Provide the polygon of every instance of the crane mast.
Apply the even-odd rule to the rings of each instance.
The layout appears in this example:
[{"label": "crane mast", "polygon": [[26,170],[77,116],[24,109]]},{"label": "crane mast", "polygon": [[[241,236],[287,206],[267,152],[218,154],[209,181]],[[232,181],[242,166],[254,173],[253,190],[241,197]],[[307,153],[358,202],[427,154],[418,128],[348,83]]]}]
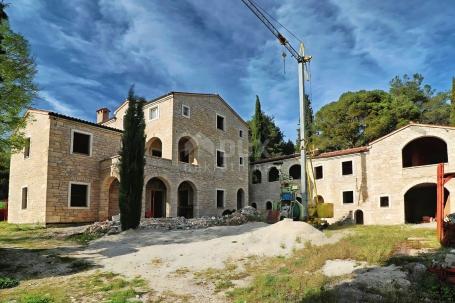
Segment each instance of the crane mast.
[{"label": "crane mast", "polygon": [[305,56],[305,52],[303,42],[300,43],[300,47],[298,53],[289,42],[268,19],[256,5],[250,0],[241,0],[273,34],[278,40],[297,61],[298,65],[299,83],[299,98],[300,120],[300,148],[301,180],[300,189],[304,213],[302,217],[306,220],[308,217],[308,203],[307,178],[307,172],[306,168],[307,164],[307,157],[305,143],[306,143],[305,118],[305,101],[306,97],[305,92],[305,63],[310,61],[312,57],[310,56]]}]

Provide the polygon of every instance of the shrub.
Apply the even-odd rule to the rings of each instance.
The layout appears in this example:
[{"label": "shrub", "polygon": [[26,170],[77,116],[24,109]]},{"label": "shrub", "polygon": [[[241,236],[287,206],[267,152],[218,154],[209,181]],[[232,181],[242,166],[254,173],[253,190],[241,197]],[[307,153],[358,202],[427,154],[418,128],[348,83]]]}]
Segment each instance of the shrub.
[{"label": "shrub", "polygon": [[47,295],[41,295],[38,294],[34,295],[26,295],[21,298],[19,302],[22,303],[53,303],[54,301],[52,298]]},{"label": "shrub", "polygon": [[11,288],[15,287],[19,285],[19,281],[17,279],[1,276],[0,277],[0,289]]}]

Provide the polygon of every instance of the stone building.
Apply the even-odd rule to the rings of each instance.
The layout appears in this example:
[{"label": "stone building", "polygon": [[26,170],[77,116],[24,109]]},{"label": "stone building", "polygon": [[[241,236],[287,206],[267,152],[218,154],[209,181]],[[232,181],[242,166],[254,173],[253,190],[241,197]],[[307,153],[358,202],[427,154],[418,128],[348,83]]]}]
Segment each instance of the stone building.
[{"label": "stone building", "polygon": [[[143,217],[220,215],[224,210],[243,207],[248,199],[248,125],[219,95],[172,92],[148,102],[144,108],[146,124],[146,159],[143,198]],[[26,112],[27,125],[24,131],[28,142],[24,151],[12,155],[11,162],[8,218],[10,223],[74,223],[104,220],[118,213],[118,198],[119,184],[118,165],[124,116],[128,107],[127,100],[111,116],[108,109],[104,108],[97,111],[97,124],[50,112],[32,109]]]},{"label": "stone building", "polygon": [[[352,216],[358,223],[376,224],[420,223],[424,216],[435,217],[436,207],[436,163],[446,163],[446,171],[455,171],[455,127],[424,125],[412,123],[372,142],[368,146],[320,154],[312,159],[316,187],[319,200],[334,203],[335,220],[345,216]],[[271,207],[271,202],[279,199],[280,190],[279,173],[291,176],[296,184],[300,184],[300,173],[299,154],[254,162],[251,166],[250,203],[254,203],[260,211]],[[446,212],[455,212],[455,205],[450,200],[450,193],[455,192],[455,182],[448,182],[445,188]]]}]

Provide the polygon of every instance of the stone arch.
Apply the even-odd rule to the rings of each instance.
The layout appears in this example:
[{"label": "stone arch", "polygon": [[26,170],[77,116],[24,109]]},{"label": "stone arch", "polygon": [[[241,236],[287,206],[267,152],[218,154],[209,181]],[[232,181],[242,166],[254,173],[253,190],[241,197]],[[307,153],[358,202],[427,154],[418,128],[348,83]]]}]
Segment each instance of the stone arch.
[{"label": "stone arch", "polygon": [[289,176],[293,179],[297,180],[301,179],[301,165],[299,164],[293,164],[289,169]]},{"label": "stone arch", "polygon": [[117,178],[113,178],[109,185],[108,202],[108,219],[111,219],[113,215],[114,216],[118,215],[120,213],[119,202],[119,195],[120,183],[118,179]]},{"label": "stone arch", "polygon": [[196,141],[191,137],[189,136],[184,136],[179,139],[178,144],[178,158],[180,162],[182,162],[197,165],[198,163],[197,155],[198,149]]},{"label": "stone arch", "polygon": [[241,188],[239,188],[237,192],[237,210],[242,209],[244,206],[245,202],[245,193],[243,189]]},{"label": "stone arch", "polygon": [[363,225],[364,223],[364,215],[362,210],[359,209],[354,212],[354,220],[355,224]]},{"label": "stone arch", "polygon": [[317,203],[324,203],[324,199],[322,195],[316,195],[318,196],[314,197],[314,202]]},{"label": "stone arch", "polygon": [[178,187],[177,216],[182,216],[188,219],[194,217],[194,208],[197,202],[197,191],[196,187],[193,182],[189,181],[182,181]]},{"label": "stone arch", "polygon": [[271,201],[267,201],[266,204],[266,210],[272,210],[273,206],[272,202]]},{"label": "stone arch", "polygon": [[432,136],[423,136],[410,141],[402,149],[402,165],[404,168],[409,167],[427,165],[442,163],[448,163],[447,143],[442,139],[438,137]]},{"label": "stone arch", "polygon": [[154,137],[150,139],[149,139],[146,144],[146,151],[147,155],[161,158],[162,156],[163,151],[162,150],[162,142],[159,137]]},{"label": "stone arch", "polygon": [[252,174],[252,183],[255,184],[260,184],[262,181],[262,174],[260,170],[259,169],[255,169]]},{"label": "stone arch", "polygon": [[[404,195],[404,203],[405,223],[420,223],[423,221],[423,217],[427,217],[436,218],[436,209],[437,205],[436,200],[436,183],[430,182],[425,183],[420,183],[415,185],[408,189]],[[449,199],[450,191],[446,188],[444,188],[445,206]]]},{"label": "stone arch", "polygon": [[169,186],[167,182],[161,177],[153,177],[146,183],[145,214],[146,217],[152,217],[157,218],[162,217],[166,217],[167,207],[167,199],[169,196]]},{"label": "stone arch", "polygon": [[251,206],[256,209],[257,209],[257,205],[254,201],[252,204],[251,202]]},{"label": "stone arch", "polygon": [[268,182],[274,182],[279,180],[279,172],[277,168],[276,167],[272,167],[269,169],[268,176]]}]

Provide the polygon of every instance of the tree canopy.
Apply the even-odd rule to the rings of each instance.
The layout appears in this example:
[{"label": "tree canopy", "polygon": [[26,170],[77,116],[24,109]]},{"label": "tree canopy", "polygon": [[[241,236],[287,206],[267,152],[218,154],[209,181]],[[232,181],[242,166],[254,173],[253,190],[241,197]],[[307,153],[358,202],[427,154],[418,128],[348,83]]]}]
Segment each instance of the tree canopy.
[{"label": "tree canopy", "polygon": [[327,151],[362,146],[394,130],[407,124],[411,121],[429,124],[450,125],[450,94],[446,92],[435,93],[431,86],[423,83],[423,75],[415,74],[411,77],[405,74],[402,78],[397,76],[391,80],[388,92],[380,90],[349,92],[342,94],[338,101],[330,103],[322,107],[317,113],[312,128],[313,134],[312,141],[315,146],[322,151]]},{"label": "tree canopy", "polygon": [[260,100],[258,96],[256,96],[255,111],[254,115],[248,123],[251,131],[251,147],[252,145],[251,160],[254,161],[280,155],[290,154],[294,153],[294,144],[291,140],[285,141],[283,132],[281,130],[275,123],[274,118],[265,114],[262,110]]}]

